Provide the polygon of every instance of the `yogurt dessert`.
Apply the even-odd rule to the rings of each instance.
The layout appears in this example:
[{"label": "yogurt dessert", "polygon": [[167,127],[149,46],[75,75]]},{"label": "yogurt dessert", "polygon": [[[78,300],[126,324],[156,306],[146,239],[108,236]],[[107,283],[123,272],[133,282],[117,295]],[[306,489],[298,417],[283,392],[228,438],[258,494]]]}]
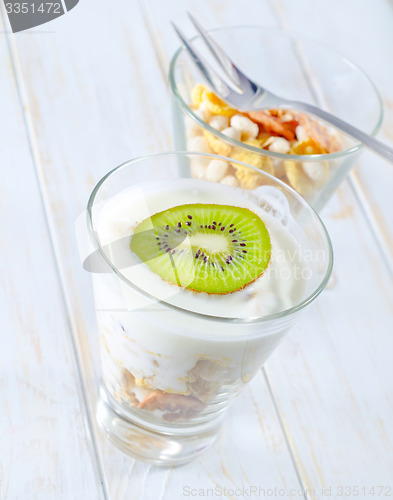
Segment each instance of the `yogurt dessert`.
[{"label": "yogurt dessert", "polygon": [[93,190],[87,207],[87,234],[90,244],[83,248],[84,267],[92,273],[97,319],[100,337],[102,380],[97,406],[97,419],[108,438],[126,453],[154,464],[176,465],[191,461],[215,440],[227,408],[244,385],[254,376],[296,319],[298,313],[317,297],[329,280],[332,264],[330,240],[318,216],[298,194],[273,177],[230,159],[231,167],[240,166],[261,177],[256,189],[193,178],[193,170],[202,164],[211,170],[220,169],[227,160],[216,156],[197,153],[177,152],[158,154],[132,160],[108,173]]},{"label": "yogurt dessert", "polygon": [[106,390],[135,421],[153,424],[157,426],[199,424],[219,417],[243,385],[252,378],[279,342],[294,320],[295,314],[280,317],[280,313],[295,307],[310,294],[309,265],[306,258],[305,238],[291,214],[287,198],[277,187],[265,185],[251,191],[222,184],[189,178],[140,182],[115,194],[95,206],[93,215],[95,232],[108,261],[117,272],[93,276],[102,352],[103,382]]}]

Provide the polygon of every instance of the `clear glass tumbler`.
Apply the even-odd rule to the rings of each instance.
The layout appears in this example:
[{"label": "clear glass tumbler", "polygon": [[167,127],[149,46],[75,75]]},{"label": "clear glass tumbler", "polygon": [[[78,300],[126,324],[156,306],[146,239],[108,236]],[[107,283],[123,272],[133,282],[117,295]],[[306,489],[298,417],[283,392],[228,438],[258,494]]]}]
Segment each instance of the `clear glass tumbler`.
[{"label": "clear glass tumbler", "polygon": [[[182,47],[174,55],[171,62],[169,76],[173,99],[175,148],[181,150],[217,154],[242,161],[275,176],[295,189],[315,210],[320,211],[356,162],[363,146],[330,128],[322,129],[310,124],[309,119],[304,113],[296,118],[303,124],[302,136],[322,138],[319,144],[305,140],[296,146],[292,139],[290,152],[268,143],[264,132],[250,140],[247,135],[239,140],[225,128],[230,124],[222,124],[224,118],[231,118],[232,110],[222,108],[216,99],[204,100],[201,106],[195,87],[204,81],[186,51]],[[242,71],[252,79],[278,95],[286,98],[315,104],[373,136],[378,132],[382,121],[382,101],[374,84],[360,68],[341,54],[330,48],[309,38],[278,29],[258,26],[240,26],[211,30],[214,38]],[[244,177],[242,170],[234,172],[235,182],[245,188],[256,187],[257,178]],[[326,153],[319,147],[328,141],[337,143],[337,151]],[[204,52],[204,43],[196,36],[191,43],[198,49]],[[194,175],[200,178],[209,178],[210,172],[200,169]],[[293,120],[297,115],[288,110],[283,119]]]},{"label": "clear glass tumbler", "polygon": [[[295,191],[274,177],[238,162],[237,166],[260,178],[259,187],[253,190],[192,178],[192,170],[202,163],[224,167],[228,160],[217,156],[179,152],[147,156],[131,160],[108,173],[94,189],[88,202],[87,229],[91,243],[90,254],[84,265],[92,274],[101,350],[102,379],[97,409],[98,421],[111,441],[125,452],[139,459],[162,465],[177,465],[192,460],[214,441],[229,405],[244,386],[258,371],[294,322],[298,314],[320,294],[329,279],[332,267],[332,247],[327,233],[317,214]],[[262,276],[241,290],[224,295],[198,293],[164,282],[132,254],[130,241],[134,227],[141,220],[159,211],[188,203],[226,204],[248,208],[256,213],[264,220],[272,241],[271,261]]]}]

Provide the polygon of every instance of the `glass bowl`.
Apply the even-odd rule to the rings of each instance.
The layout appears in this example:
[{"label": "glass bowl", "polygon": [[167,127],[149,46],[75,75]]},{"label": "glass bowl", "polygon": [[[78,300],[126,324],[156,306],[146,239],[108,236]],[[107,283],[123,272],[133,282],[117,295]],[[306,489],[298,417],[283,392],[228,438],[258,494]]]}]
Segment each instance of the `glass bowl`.
[{"label": "glass bowl", "polygon": [[[217,154],[244,162],[275,176],[292,187],[317,211],[321,210],[354,164],[364,147],[314,118],[317,128],[321,125],[328,140],[339,144],[339,150],[327,153],[317,148],[306,149],[310,135],[304,130],[297,129],[300,141],[290,143],[291,149],[289,153],[283,153],[277,145],[264,146],[264,141],[247,140],[246,136],[239,140],[222,132],[212,118],[218,114],[227,115],[230,124],[233,111],[226,109],[206,90],[197,89],[197,85],[203,83],[201,76],[186,52],[182,47],[174,55],[171,62],[169,76],[173,97],[175,143],[176,149]],[[212,30],[213,36],[240,69],[252,79],[282,97],[316,104],[367,133],[375,136],[382,123],[382,102],[376,87],[364,72],[346,57],[326,46],[302,36],[295,35],[278,29],[254,26],[240,26]],[[222,182],[247,188],[257,187],[258,180],[256,176],[245,178],[242,172],[232,166],[222,178]],[[196,177],[217,181],[217,175],[202,168],[192,174]],[[204,45],[198,36],[191,41],[195,47],[203,51]],[[297,152],[311,151],[312,154],[293,154],[293,145],[298,145]],[[289,110],[285,119],[298,117],[295,110]],[[198,106],[203,91],[204,104]],[[311,117],[303,114],[306,121]]]}]

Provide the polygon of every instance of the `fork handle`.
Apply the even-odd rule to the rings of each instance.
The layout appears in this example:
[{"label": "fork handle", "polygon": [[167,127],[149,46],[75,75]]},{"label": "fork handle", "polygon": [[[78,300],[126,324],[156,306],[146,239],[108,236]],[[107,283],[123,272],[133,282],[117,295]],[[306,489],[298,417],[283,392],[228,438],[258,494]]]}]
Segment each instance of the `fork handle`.
[{"label": "fork handle", "polygon": [[393,149],[385,144],[346,122],[319,108],[307,103],[292,101],[289,103],[296,109],[300,109],[312,113],[357,140],[361,142],[365,146],[382,157],[393,163]]}]

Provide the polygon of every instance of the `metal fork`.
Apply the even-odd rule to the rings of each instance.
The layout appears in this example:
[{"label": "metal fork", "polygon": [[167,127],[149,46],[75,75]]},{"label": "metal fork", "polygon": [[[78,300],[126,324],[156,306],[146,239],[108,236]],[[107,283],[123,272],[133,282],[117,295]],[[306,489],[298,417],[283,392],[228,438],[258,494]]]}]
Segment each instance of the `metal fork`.
[{"label": "metal fork", "polygon": [[203,76],[215,93],[230,105],[240,110],[249,111],[277,108],[291,108],[308,112],[327,122],[363,144],[368,148],[393,163],[393,149],[375,138],[333,115],[313,105],[303,102],[282,98],[254,82],[243,73],[231,60],[209,34],[192,15],[188,14],[193,24],[221,69],[233,86],[229,86],[195,48],[189,42],[177,26],[173,22],[172,24],[184,47]]}]

